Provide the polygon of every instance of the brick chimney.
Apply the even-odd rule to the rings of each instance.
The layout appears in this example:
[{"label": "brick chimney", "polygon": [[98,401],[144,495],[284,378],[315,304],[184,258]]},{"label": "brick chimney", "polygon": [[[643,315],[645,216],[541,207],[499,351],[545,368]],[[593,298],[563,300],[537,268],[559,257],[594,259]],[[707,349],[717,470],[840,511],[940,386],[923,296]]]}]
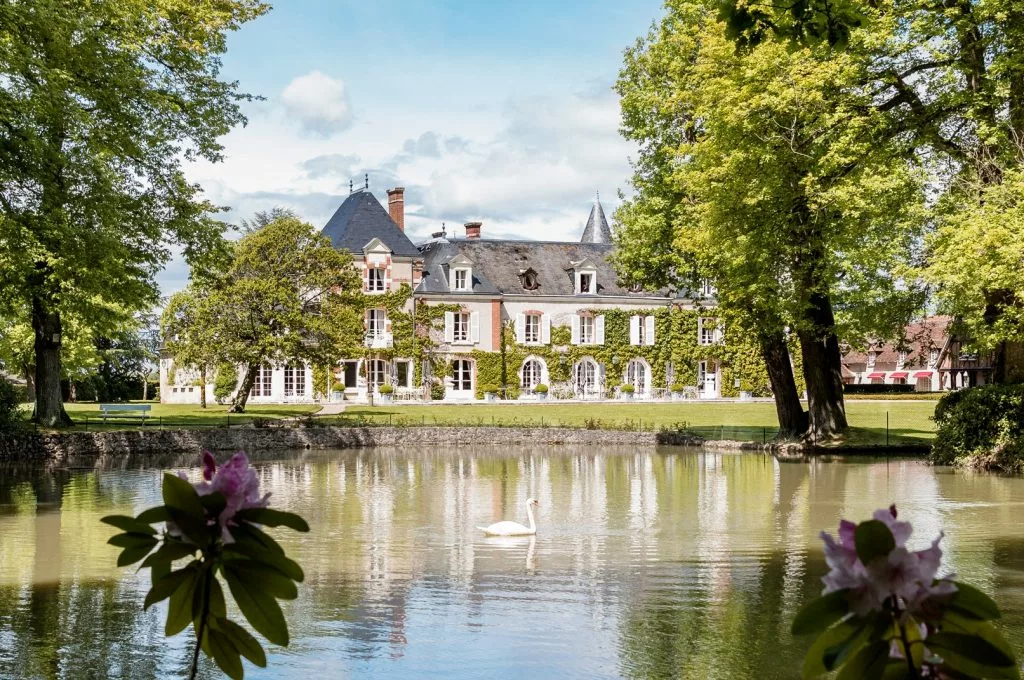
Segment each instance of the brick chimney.
[{"label": "brick chimney", "polygon": [[404,232],[404,187],[396,187],[387,191],[388,199],[388,211],[391,218],[398,226]]},{"label": "brick chimney", "polygon": [[482,222],[467,222],[465,225],[466,239],[479,239],[481,235]]}]

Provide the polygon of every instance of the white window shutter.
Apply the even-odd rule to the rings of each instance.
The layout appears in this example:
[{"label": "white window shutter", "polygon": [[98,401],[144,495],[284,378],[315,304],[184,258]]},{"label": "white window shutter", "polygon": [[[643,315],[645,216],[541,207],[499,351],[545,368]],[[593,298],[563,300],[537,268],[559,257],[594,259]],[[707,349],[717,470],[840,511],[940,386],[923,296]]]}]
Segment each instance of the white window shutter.
[{"label": "white window shutter", "polygon": [[605,340],[605,332],[604,315],[599,315],[595,317],[595,326],[596,344],[603,345]]},{"label": "white window shutter", "polygon": [[640,340],[639,336],[640,322],[641,318],[638,316],[630,316],[630,345],[640,345]]},{"label": "white window shutter", "polygon": [[516,334],[516,340],[517,344],[525,344],[525,331],[526,315],[521,313],[516,316],[516,326],[515,330]]},{"label": "white window shutter", "polygon": [[446,343],[452,343],[454,340],[454,312],[448,311],[445,312],[444,331],[444,338]]},{"label": "white window shutter", "polygon": [[646,345],[655,345],[655,317],[653,315],[645,317],[646,331]]},{"label": "white window shutter", "polygon": [[551,318],[549,314],[543,314],[541,322],[541,343],[546,345],[550,343],[551,327]]},{"label": "white window shutter", "polygon": [[390,267],[385,266],[382,270],[381,269],[384,282],[384,291],[389,291],[391,286]]},{"label": "white window shutter", "polygon": [[697,336],[698,344],[702,344],[701,340],[702,340],[703,323],[704,321],[703,317],[698,317],[698,321]]},{"label": "white window shutter", "polygon": [[571,343],[574,345],[580,345],[580,319],[579,315],[573,315],[571,318]]},{"label": "white window shutter", "polygon": [[369,291],[369,265],[365,261],[362,270],[362,291]]},{"label": "white window shutter", "polygon": [[480,342],[479,312],[471,312],[471,340],[474,344]]},{"label": "white window shutter", "polygon": [[724,323],[719,320],[717,326],[715,335],[717,344],[724,342]]}]

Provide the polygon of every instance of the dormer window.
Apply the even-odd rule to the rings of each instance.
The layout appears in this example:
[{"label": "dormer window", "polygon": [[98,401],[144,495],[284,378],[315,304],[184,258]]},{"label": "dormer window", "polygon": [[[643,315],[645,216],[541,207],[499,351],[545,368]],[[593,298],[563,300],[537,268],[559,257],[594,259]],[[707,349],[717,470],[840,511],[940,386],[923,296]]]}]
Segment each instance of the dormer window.
[{"label": "dormer window", "polygon": [[447,263],[449,268],[448,281],[449,287],[451,291],[468,292],[472,291],[473,281],[472,269],[473,263],[466,256],[459,254]]},{"label": "dormer window", "polygon": [[897,360],[897,371],[904,368],[907,356],[907,352],[902,351],[898,353]]},{"label": "dormer window", "polygon": [[537,272],[531,268],[529,268],[520,272],[519,277],[524,290],[536,290],[539,288],[539,284]]},{"label": "dormer window", "polygon": [[581,294],[589,294],[594,292],[594,275],[591,273],[580,273],[578,280],[578,292]]},{"label": "dormer window", "polygon": [[700,293],[702,297],[709,298],[714,297],[717,293],[717,288],[710,279],[705,278],[700,281]]}]

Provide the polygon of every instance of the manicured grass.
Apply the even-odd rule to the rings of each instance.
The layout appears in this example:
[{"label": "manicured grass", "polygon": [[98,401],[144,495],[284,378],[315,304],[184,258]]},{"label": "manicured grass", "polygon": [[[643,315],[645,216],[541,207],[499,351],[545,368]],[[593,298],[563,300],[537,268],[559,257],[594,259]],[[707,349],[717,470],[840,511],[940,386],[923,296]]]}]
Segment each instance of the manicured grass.
[{"label": "manicured grass", "polygon": [[[229,406],[210,403],[205,410],[196,405],[169,404],[144,402],[152,406],[145,427],[208,427],[247,424],[255,418],[274,419],[293,417],[316,412],[321,406],[314,404],[260,405],[249,405],[244,414],[227,414]],[[66,403],[65,408],[76,424],[73,430],[96,429],[139,429],[138,419],[111,418],[104,426],[101,420],[101,414],[98,403]]]},{"label": "manicured grass", "polygon": [[[554,403],[399,405],[377,406],[350,405],[339,420],[345,422],[364,420],[379,424],[388,421],[397,424],[537,425],[604,428],[651,429],[689,427],[705,437],[756,440],[773,437],[777,424],[775,408],[772,402],[763,402],[583,403]],[[934,437],[934,425],[931,419],[936,402],[915,400],[877,401],[855,400],[846,405],[851,428],[847,443],[857,445],[886,443],[886,419],[888,414],[888,444],[925,443]]]}]

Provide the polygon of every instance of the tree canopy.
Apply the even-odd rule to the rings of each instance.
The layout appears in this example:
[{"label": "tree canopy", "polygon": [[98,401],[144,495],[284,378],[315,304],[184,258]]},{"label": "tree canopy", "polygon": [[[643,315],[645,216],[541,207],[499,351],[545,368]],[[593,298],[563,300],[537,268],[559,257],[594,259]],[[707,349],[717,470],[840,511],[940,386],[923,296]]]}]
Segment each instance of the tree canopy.
[{"label": "tree canopy", "polygon": [[220,160],[220,137],[244,119],[238,104],[250,97],[220,78],[220,56],[226,49],[226,34],[269,10],[260,0],[224,0],[219,2],[124,0],[117,2],[82,3],[71,0],[42,0],[0,3],[0,289],[29,309],[34,338],[38,422],[52,426],[68,420],[61,405],[59,378],[64,316],[72,314],[91,321],[105,315],[113,302],[131,310],[145,309],[156,302],[155,274],[169,258],[172,246],[179,245],[188,259],[199,259],[218,245],[222,226],[208,217],[214,209],[183,176],[181,163],[195,159]]},{"label": "tree canopy", "polygon": [[350,254],[335,250],[328,238],[316,232],[312,226],[290,215],[274,218],[242,237],[234,246],[229,265],[221,275],[174,296],[164,315],[164,332],[168,348],[179,364],[195,367],[209,367],[226,362],[245,367],[232,407],[236,412],[243,411],[259,368],[268,363],[306,362],[325,365],[356,349],[363,337],[361,282]]}]

